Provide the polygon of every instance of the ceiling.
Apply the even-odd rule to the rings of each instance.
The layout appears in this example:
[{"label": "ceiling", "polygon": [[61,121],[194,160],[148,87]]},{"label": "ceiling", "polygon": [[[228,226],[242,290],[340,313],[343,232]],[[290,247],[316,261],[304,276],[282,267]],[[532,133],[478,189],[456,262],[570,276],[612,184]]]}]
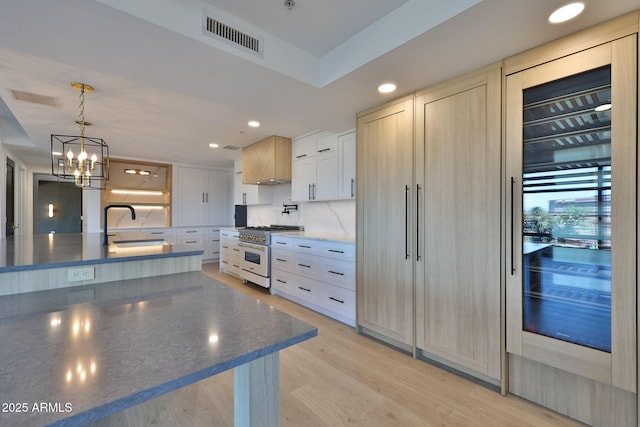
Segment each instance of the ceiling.
[{"label": "ceiling", "polygon": [[[584,14],[564,25],[547,24],[547,15],[566,0],[355,0],[297,0],[290,10],[279,0],[3,0],[0,23],[0,136],[10,151],[33,168],[49,167],[50,134],[78,134],[78,93],[69,84],[77,80],[94,86],[96,90],[86,95],[85,119],[93,123],[86,135],[106,139],[113,157],[230,168],[241,150],[213,149],[207,145],[242,147],[274,134],[291,138],[316,130],[343,131],[355,127],[355,113],[640,7],[640,0],[587,0]],[[259,40],[263,51],[255,55],[202,33],[203,15],[210,16]],[[47,97],[48,105],[15,99],[12,90]],[[378,84],[392,80],[399,89],[389,96],[376,93]],[[261,122],[259,129],[246,126],[249,119]]]}]

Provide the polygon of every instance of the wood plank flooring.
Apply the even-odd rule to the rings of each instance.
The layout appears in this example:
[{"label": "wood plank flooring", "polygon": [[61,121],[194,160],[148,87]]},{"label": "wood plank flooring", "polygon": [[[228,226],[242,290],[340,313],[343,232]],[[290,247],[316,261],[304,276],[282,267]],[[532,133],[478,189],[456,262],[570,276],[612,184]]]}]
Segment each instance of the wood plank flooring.
[{"label": "wood plank flooring", "polygon": [[[395,426],[409,427],[448,426],[511,426],[516,427],[577,426],[582,424],[514,396],[503,397],[498,393],[390,348],[366,337],[356,334],[354,329],[282,298],[218,272],[218,263],[203,264],[203,272],[216,279],[317,327],[319,331],[318,337],[281,351],[281,423],[282,427]],[[98,422],[94,425],[141,426],[151,425],[166,426],[233,426],[233,372],[229,371],[133,408],[128,409]]]}]

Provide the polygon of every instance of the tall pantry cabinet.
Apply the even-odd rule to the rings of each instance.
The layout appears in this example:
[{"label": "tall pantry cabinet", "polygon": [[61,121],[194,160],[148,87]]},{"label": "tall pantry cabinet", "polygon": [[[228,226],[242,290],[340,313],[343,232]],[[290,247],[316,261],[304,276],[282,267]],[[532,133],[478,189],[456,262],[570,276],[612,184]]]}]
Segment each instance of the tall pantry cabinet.
[{"label": "tall pantry cabinet", "polygon": [[415,188],[413,173],[413,97],[408,97],[378,108],[358,114],[356,140],[357,224],[357,323],[360,330],[372,336],[386,340],[403,349],[412,351],[414,331],[413,287],[414,237],[415,229],[413,188]]},{"label": "tall pantry cabinet", "polygon": [[501,72],[499,64],[471,73],[378,108],[361,113],[357,118],[357,183],[358,328],[363,332],[422,357],[438,361],[497,385],[501,377],[500,276],[501,224],[501,145],[500,132],[501,92]]}]

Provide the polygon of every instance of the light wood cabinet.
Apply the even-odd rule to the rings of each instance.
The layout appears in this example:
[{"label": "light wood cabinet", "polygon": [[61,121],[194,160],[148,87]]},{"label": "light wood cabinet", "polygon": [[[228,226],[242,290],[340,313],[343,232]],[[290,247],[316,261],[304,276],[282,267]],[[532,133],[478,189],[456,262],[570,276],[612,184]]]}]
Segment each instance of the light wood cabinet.
[{"label": "light wood cabinet", "polygon": [[246,147],[242,148],[242,176],[244,184],[258,184],[281,183],[291,181],[291,139],[278,136],[272,136],[263,140]]},{"label": "light wood cabinet", "polygon": [[179,226],[202,226],[214,224],[224,224],[229,223],[230,208],[229,183],[229,173],[224,170],[215,170],[181,167],[179,171],[178,195],[179,207]]},{"label": "light wood cabinet", "polygon": [[469,372],[491,383],[498,384],[501,377],[500,301],[501,289],[501,171],[501,66],[494,65],[416,93],[416,186],[418,235],[416,262],[416,346],[421,356],[444,360],[461,370]]},{"label": "light wood cabinet", "polygon": [[413,240],[415,233],[413,163],[413,128],[414,100],[412,96],[357,114],[357,160],[358,164],[356,209],[357,215],[357,323],[360,331],[389,340],[399,347],[412,351],[414,343],[414,314],[413,303],[414,283],[412,270],[415,254]]},{"label": "light wood cabinet", "polygon": [[501,67],[493,65],[422,91],[415,95],[357,115],[357,159],[358,325],[362,331],[412,352],[417,356],[437,361],[497,385],[501,378],[501,334],[500,315],[501,275],[501,137]]},{"label": "light wood cabinet", "polygon": [[271,187],[262,185],[250,184],[243,184],[242,159],[238,159],[234,161],[234,205],[254,205],[271,204],[272,200]]}]

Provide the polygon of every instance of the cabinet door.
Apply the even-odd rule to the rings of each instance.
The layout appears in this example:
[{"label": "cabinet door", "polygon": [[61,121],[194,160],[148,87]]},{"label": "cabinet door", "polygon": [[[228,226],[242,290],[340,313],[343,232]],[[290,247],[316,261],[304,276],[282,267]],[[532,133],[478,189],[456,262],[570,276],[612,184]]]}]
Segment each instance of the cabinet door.
[{"label": "cabinet door", "polygon": [[223,224],[227,224],[231,208],[229,202],[229,173],[224,170],[212,170],[208,172],[208,185],[205,197],[205,204],[207,212],[206,221],[203,225]]},{"label": "cabinet door", "polygon": [[500,307],[501,231],[501,139],[500,135],[501,117],[501,71],[498,65],[444,83],[418,94],[416,101],[416,174],[419,185],[419,258],[416,264],[416,345],[427,357],[436,356],[498,381],[501,375]]},{"label": "cabinet door", "polygon": [[351,199],[355,197],[356,149],[356,140],[355,131],[341,136],[338,138],[339,162],[338,169],[339,173],[338,198],[343,199]]},{"label": "cabinet door", "polygon": [[293,162],[292,173],[292,201],[307,201],[312,200],[313,194],[313,185],[315,184],[316,168],[316,163],[314,157],[305,157],[300,160],[296,160]]},{"label": "cabinet door", "polygon": [[316,168],[316,173],[313,190],[313,200],[334,200],[338,198],[338,154],[335,149],[331,149],[322,153],[315,157]]},{"label": "cabinet door", "polygon": [[187,168],[180,168],[179,179],[179,194],[178,194],[180,214],[180,225],[207,225],[207,210],[205,204],[205,194],[207,190],[208,182],[208,175],[206,170]]},{"label": "cabinet door", "polygon": [[383,337],[400,346],[408,349],[413,346],[413,284],[412,267],[414,252],[412,246],[414,205],[412,201],[413,188],[413,98],[405,98],[392,104],[373,111],[360,113],[357,118],[358,197],[357,202],[357,324],[362,331]]},{"label": "cabinet door", "polygon": [[[508,188],[507,263],[507,351],[514,355],[632,392],[636,391],[636,204],[637,42],[633,35],[507,76],[507,120],[506,127]],[[514,378],[521,376],[520,372],[513,370]]]}]

